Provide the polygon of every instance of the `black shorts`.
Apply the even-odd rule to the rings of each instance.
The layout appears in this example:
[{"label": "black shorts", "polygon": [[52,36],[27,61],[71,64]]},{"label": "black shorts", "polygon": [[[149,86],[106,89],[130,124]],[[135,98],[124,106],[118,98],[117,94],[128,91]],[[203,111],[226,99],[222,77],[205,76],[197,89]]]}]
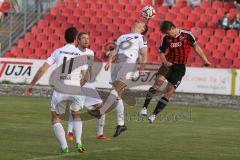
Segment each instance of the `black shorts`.
[{"label": "black shorts", "polygon": [[173,85],[174,85],[175,90],[180,84],[182,79],[185,74],[186,70],[186,68],[184,64],[174,64],[170,67],[167,67],[163,65],[160,67],[157,74],[159,75],[157,76],[161,75],[164,76],[167,80],[167,81]]}]

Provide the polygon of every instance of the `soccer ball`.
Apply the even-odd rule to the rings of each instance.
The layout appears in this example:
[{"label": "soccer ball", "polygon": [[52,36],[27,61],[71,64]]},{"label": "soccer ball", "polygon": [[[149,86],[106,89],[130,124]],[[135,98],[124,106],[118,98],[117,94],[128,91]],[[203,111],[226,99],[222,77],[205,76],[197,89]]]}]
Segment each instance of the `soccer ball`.
[{"label": "soccer ball", "polygon": [[146,7],[142,8],[141,13],[142,16],[148,20],[154,18],[154,17],[156,13],[155,9],[151,6],[144,6]]}]

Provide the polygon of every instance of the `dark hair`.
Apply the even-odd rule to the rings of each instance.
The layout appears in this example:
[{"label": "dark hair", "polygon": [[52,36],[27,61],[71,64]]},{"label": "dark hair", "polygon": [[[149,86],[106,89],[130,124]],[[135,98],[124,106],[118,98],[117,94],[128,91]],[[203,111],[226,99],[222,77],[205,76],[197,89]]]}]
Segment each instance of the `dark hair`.
[{"label": "dark hair", "polygon": [[65,35],[65,39],[67,43],[73,43],[75,40],[78,33],[77,29],[75,27],[71,27],[67,29],[66,28]]},{"label": "dark hair", "polygon": [[170,21],[162,21],[164,22],[160,23],[160,28],[161,32],[166,33],[168,32],[166,31],[172,30],[170,29],[175,28],[175,25]]},{"label": "dark hair", "polygon": [[80,32],[78,35],[78,40],[79,42],[81,38],[82,36],[83,35],[88,35],[88,33],[86,32]]},{"label": "dark hair", "polygon": [[145,35],[148,31],[148,26],[149,25],[145,24],[145,30],[140,34]]}]

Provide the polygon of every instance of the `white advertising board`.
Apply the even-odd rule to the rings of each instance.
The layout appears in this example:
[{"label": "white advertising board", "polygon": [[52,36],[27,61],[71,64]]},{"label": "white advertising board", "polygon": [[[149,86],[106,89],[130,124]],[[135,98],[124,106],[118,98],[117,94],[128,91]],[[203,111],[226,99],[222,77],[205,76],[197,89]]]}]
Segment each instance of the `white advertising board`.
[{"label": "white advertising board", "polygon": [[[177,89],[177,92],[194,93],[216,94],[227,95],[231,95],[231,80],[232,76],[231,73],[231,69],[222,69],[204,68],[200,68],[188,67],[185,75],[180,85]],[[0,58],[0,81],[9,81],[15,83],[29,83],[33,78],[37,71],[42,65],[45,61],[45,60],[20,59],[4,58]],[[96,79],[95,84],[97,88],[111,88],[111,85],[109,84],[110,76],[110,71],[105,71],[103,67],[102,68],[98,75]],[[51,67],[47,72],[40,80],[37,84],[45,85],[49,85],[49,78],[51,74],[55,67]],[[237,89],[235,94],[240,95],[240,74],[238,74],[236,85]],[[147,85],[143,86],[135,87],[136,88],[144,90],[148,90],[151,85]],[[240,70],[237,71],[240,73]],[[152,81],[149,83],[152,84]]]}]

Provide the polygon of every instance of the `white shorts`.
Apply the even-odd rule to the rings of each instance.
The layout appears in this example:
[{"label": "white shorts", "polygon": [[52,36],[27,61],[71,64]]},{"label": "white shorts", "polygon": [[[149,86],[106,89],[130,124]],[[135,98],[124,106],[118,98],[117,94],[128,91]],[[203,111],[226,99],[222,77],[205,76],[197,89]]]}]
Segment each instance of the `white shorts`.
[{"label": "white shorts", "polygon": [[69,107],[70,110],[76,112],[82,109],[84,104],[85,97],[83,96],[75,95],[65,94],[55,91],[53,91],[53,93],[51,101],[51,111],[56,112],[56,114],[64,114],[67,107]]},{"label": "white shorts", "polygon": [[121,81],[127,85],[135,75],[137,72],[137,64],[132,63],[121,62],[114,64],[114,66],[112,67],[111,74],[111,79],[109,83],[112,84],[116,81]]}]

